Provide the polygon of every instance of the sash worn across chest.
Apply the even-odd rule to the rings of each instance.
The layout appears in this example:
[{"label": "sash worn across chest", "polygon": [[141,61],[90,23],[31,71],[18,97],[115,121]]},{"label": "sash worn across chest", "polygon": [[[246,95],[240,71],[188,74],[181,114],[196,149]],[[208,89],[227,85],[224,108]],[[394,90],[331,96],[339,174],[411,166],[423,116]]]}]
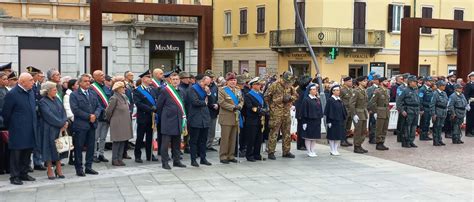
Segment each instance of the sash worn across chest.
[{"label": "sash worn across chest", "polygon": [[167,85],[164,87],[166,91],[166,93],[167,91],[175,103],[180,109],[183,115],[182,118],[183,118],[182,123],[182,132],[185,137],[187,135],[186,124],[187,126],[186,111],[184,107],[184,103],[182,100],[181,96],[180,96],[172,85]]},{"label": "sash worn across chest", "polygon": [[140,87],[137,87],[137,90],[143,95],[144,95],[147,100],[154,106],[156,106],[156,103],[154,99],[150,93],[142,88],[142,86],[138,86]]},{"label": "sash worn across chest", "polygon": [[263,99],[261,95],[261,94],[258,93],[252,90],[248,93],[251,95],[258,101],[259,105],[263,106],[264,102],[263,104]]},{"label": "sash worn across chest", "polygon": [[[228,87],[227,86],[223,88],[224,90],[231,98],[236,106],[239,104],[239,100],[232,90]],[[243,119],[241,114],[240,112],[238,113],[239,117],[239,127],[242,128],[243,128]]]},{"label": "sash worn across chest", "polygon": [[194,84],[193,86],[192,84],[193,89],[196,91],[199,96],[200,100],[205,100],[205,99],[207,95],[206,93],[198,84]]},{"label": "sash worn across chest", "polygon": [[96,82],[95,82],[91,85],[91,89],[97,93],[105,107],[109,106],[108,105],[109,99],[100,85]]}]

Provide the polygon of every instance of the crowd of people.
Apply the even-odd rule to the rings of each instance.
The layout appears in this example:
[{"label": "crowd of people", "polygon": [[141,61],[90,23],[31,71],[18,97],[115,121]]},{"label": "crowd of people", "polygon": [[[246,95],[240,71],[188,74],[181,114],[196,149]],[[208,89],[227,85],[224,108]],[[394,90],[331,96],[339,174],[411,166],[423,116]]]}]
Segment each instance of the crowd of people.
[{"label": "crowd of people", "polygon": [[[112,144],[112,154],[111,165],[116,166],[125,166],[125,159],[133,159],[127,152],[133,148],[133,158],[136,163],[143,163],[142,152],[144,147],[145,160],[153,162],[161,160],[162,169],[171,169],[170,161],[173,167],[187,167],[182,161],[184,153],[190,153],[190,165],[194,167],[213,165],[207,159],[206,152],[218,151],[220,164],[238,163],[237,157],[241,156],[252,162],[276,159],[275,153],[278,140],[282,138],[282,158],[296,158],[291,152],[291,110],[296,110],[298,149],[307,151],[308,157],[317,157],[316,140],[322,138],[320,126],[327,127],[327,137],[331,155],[339,156],[338,146],[354,146],[354,153],[367,153],[362,146],[368,131],[370,143],[377,144],[376,150],[389,150],[384,144],[390,116],[390,102],[395,100],[399,116],[396,133],[403,147],[417,147],[413,142],[420,114],[420,140],[432,140],[435,146],[444,145],[441,135],[442,130],[457,144],[461,143],[461,126],[467,116],[466,136],[472,136],[473,114],[470,109],[474,104],[474,71],[469,75],[467,85],[455,84],[456,76],[440,77],[424,77],[421,82],[414,76],[406,74],[397,76],[392,84],[387,78],[372,74],[368,77],[344,78],[339,83],[324,79],[322,85],[324,96],[320,95],[318,79],[305,76],[296,79],[291,72],[287,71],[280,75],[266,78],[251,78],[246,71],[242,76],[231,72],[217,78],[211,69],[195,76],[183,71],[165,72],[159,68],[143,72],[135,82],[134,72],[128,71],[122,76],[111,77],[98,70],[90,74],[83,74],[76,79],[66,76],[62,78],[59,71],[52,69],[45,73],[32,66],[17,76],[11,69],[11,63],[0,67],[0,174],[10,173],[10,183],[17,185],[36,180],[28,174],[34,170],[46,171],[48,179],[64,178],[61,159],[68,159],[68,164],[74,166],[77,176],[97,175],[92,163],[109,162],[104,153],[108,133]],[[73,147],[65,151],[58,149],[58,140],[71,135]],[[217,123],[221,125],[221,136],[218,142],[219,149],[214,148]],[[433,123],[433,138],[429,137],[431,119]],[[265,138],[267,158],[262,155]],[[347,140],[352,134],[354,139],[354,145]],[[136,131],[131,123],[136,118]],[[134,131],[137,137],[133,141]],[[82,156],[85,151],[85,162]],[[351,131],[353,123],[355,130]]]}]

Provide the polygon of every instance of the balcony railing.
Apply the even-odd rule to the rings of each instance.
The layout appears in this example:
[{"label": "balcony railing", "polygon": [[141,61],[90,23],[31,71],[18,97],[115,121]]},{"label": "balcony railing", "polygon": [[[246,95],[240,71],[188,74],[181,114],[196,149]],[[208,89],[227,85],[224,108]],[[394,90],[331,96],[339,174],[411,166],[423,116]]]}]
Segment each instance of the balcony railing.
[{"label": "balcony railing", "polygon": [[[326,28],[307,28],[306,31],[310,43],[315,47],[324,47],[369,48],[383,48],[385,44],[385,31],[381,30],[359,30],[340,28]],[[304,47],[304,43],[302,35],[293,29],[276,31],[276,30],[270,32],[270,47],[275,48],[281,48]]]}]

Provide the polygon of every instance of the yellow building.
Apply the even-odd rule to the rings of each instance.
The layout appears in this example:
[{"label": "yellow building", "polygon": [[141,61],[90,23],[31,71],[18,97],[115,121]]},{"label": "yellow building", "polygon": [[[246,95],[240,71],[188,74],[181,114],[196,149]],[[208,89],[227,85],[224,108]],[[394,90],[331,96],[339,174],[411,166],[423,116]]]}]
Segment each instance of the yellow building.
[{"label": "yellow building", "polygon": [[[343,76],[348,75],[355,77],[362,75],[367,75],[371,70],[389,77],[399,73],[399,60],[401,17],[419,17],[443,19],[454,19],[470,21],[474,20],[474,1],[464,0],[346,0],[297,0],[309,40],[317,57],[317,61],[323,75],[337,81]],[[293,0],[214,0],[214,42],[213,65],[217,72],[233,71],[240,72],[247,68],[250,73],[256,75],[264,73],[271,74],[280,73],[292,67],[296,75],[307,74],[314,75],[315,67],[295,23],[295,16]],[[445,75],[456,68],[456,50],[453,40],[454,36],[452,30],[422,29],[420,41],[420,58],[419,75]],[[331,51],[338,53],[334,60],[331,56]],[[264,7],[264,14],[257,11]],[[264,30],[256,30],[263,25]]]}]

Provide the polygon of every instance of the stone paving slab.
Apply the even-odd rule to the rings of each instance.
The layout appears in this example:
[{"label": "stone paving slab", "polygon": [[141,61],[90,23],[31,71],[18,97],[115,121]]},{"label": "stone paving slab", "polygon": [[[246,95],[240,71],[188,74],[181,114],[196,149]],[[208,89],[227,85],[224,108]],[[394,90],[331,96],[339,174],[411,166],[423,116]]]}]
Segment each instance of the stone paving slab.
[{"label": "stone paving slab", "polygon": [[[242,163],[225,165],[218,163],[217,153],[211,151],[208,158],[214,165],[208,166],[181,168],[174,168],[170,171],[161,169],[159,163],[151,162],[137,165],[127,160],[128,167],[114,168],[102,163],[94,166],[101,174],[96,176],[77,177],[70,166],[65,167],[66,180],[47,180],[45,172],[32,174],[38,178],[36,182],[28,182],[21,186],[9,185],[8,176],[0,176],[0,201],[220,201],[382,201],[474,201],[474,180],[428,170],[366,155],[360,155],[347,151],[342,151],[342,156],[330,156],[328,147],[324,145],[317,146],[319,156],[315,158],[306,157],[305,153],[301,151],[295,151],[296,159],[284,159],[280,157],[275,161],[249,162],[242,159]],[[184,163],[189,164],[189,159],[185,155]]]}]

